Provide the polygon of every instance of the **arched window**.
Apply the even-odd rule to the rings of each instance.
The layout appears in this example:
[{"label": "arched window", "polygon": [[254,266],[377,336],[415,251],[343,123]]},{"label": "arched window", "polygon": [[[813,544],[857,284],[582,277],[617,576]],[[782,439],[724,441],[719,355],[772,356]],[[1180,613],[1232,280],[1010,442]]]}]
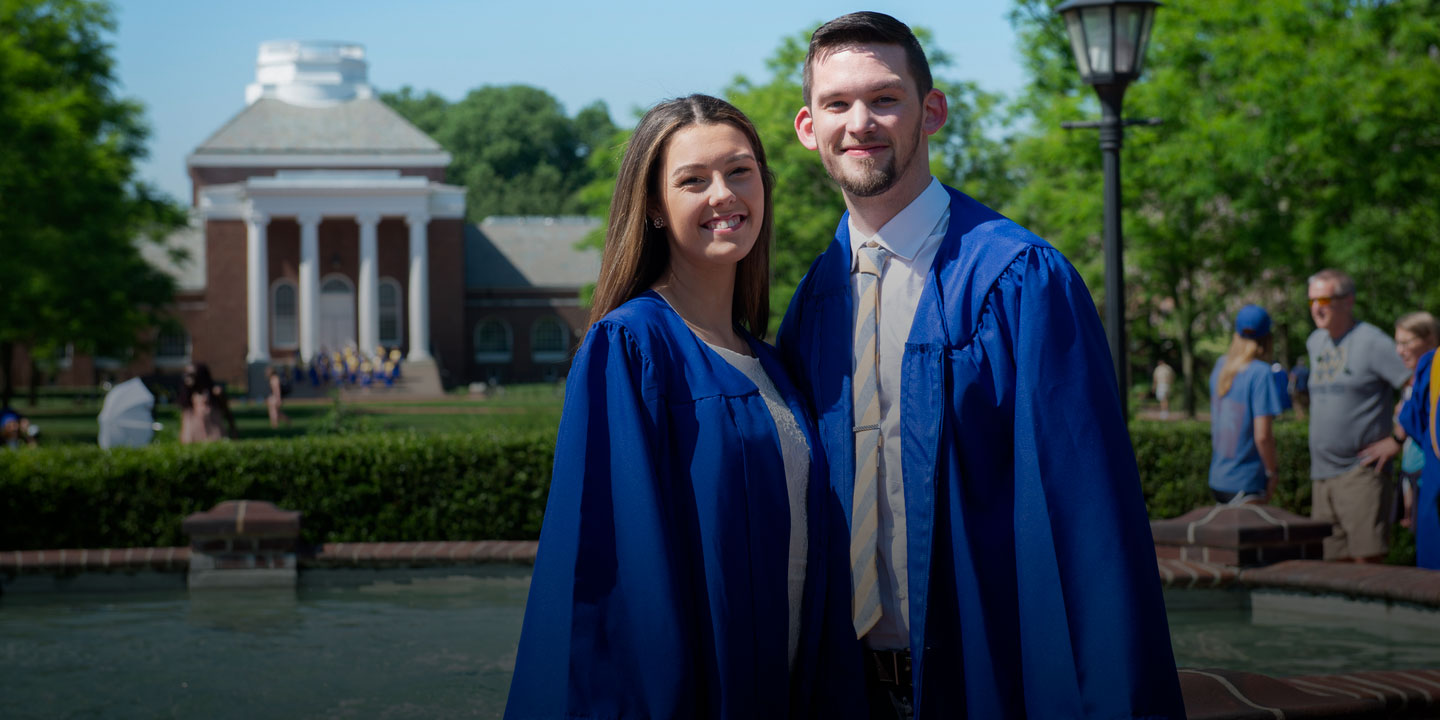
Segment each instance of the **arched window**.
[{"label": "arched window", "polygon": [[532,328],[532,359],[536,362],[560,362],[566,359],[570,335],[569,328],[556,316],[547,316],[536,321]]},{"label": "arched window", "polygon": [[401,287],[398,281],[393,278],[380,278],[378,289],[379,315],[379,342],[388,347],[398,346],[402,344],[403,335]]},{"label": "arched window", "polygon": [[511,361],[513,344],[511,327],[500,319],[486,318],[475,325],[474,336],[475,357],[476,363],[505,363]]},{"label": "arched window", "polygon": [[295,349],[298,345],[298,306],[296,285],[290,280],[279,280],[272,285],[271,298],[272,320],[271,324],[272,336],[271,343],[273,347],[284,349]]}]

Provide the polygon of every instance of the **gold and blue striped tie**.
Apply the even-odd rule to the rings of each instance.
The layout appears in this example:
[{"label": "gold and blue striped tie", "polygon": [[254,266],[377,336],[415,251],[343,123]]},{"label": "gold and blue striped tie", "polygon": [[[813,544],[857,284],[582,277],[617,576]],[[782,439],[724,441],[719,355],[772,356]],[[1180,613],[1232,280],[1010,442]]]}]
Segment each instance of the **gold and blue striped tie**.
[{"label": "gold and blue striped tie", "polygon": [[857,349],[852,384],[854,405],[855,479],[852,512],[850,555],[852,575],[852,620],[858,637],[862,637],[874,627],[881,617],[877,559],[878,537],[878,474],[881,437],[877,374],[877,334],[879,279],[888,251],[871,241],[859,249],[856,258],[858,296],[854,343]]}]

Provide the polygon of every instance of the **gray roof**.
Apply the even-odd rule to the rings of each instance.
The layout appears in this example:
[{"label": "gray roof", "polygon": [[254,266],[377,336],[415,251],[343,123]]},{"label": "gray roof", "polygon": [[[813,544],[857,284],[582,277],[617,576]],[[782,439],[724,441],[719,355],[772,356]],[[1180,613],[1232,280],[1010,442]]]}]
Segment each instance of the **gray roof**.
[{"label": "gray roof", "polygon": [[601,224],[598,219],[583,217],[516,217],[490,217],[481,223],[466,225],[465,233],[466,280],[468,288],[576,288],[595,282],[598,275],[601,254],[598,248],[577,249],[576,245]]},{"label": "gray roof", "polygon": [[[149,264],[175,279],[178,289],[182,291],[199,291],[206,287],[206,250],[203,221],[193,217],[187,226],[176,230],[165,237],[163,247],[146,239],[135,239],[141,255]],[[172,256],[171,250],[178,250],[184,255],[178,260]]]},{"label": "gray roof", "polygon": [[440,145],[379,100],[372,98],[357,99],[326,107],[303,107],[272,98],[262,98],[247,107],[223,126],[197,148],[196,153],[253,154],[290,153],[331,153],[354,154],[444,152]]}]

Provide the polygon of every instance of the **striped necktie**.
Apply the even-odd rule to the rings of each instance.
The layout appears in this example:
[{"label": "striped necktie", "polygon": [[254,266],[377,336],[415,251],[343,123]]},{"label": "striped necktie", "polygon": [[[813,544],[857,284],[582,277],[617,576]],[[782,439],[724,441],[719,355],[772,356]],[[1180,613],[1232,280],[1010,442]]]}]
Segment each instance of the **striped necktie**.
[{"label": "striped necktie", "polygon": [[858,249],[855,269],[858,274],[858,296],[854,343],[857,349],[852,384],[854,406],[855,472],[850,551],[853,596],[852,619],[858,637],[863,637],[881,618],[877,560],[878,532],[878,470],[881,439],[877,373],[877,332],[879,280],[888,252],[872,241]]}]

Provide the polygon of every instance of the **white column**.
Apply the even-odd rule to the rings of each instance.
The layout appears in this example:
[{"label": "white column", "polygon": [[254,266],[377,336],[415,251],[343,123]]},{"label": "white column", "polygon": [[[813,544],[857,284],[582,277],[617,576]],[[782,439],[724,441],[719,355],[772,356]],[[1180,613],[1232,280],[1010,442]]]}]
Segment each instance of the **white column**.
[{"label": "white column", "polygon": [[301,229],[301,239],[299,273],[299,329],[301,358],[308,363],[317,353],[318,331],[318,300],[319,284],[318,261],[318,227],[321,221],[321,216],[318,212],[311,211],[300,213],[297,218]]},{"label": "white column", "polygon": [[247,363],[269,362],[268,310],[268,270],[267,233],[269,217],[265,213],[251,210],[245,219],[247,226],[247,309],[248,323],[247,346]]},{"label": "white column", "polygon": [[358,293],[359,349],[363,355],[373,354],[378,343],[379,331],[378,275],[377,228],[379,217],[378,213],[363,213],[356,216],[356,220],[359,225],[359,245],[360,255]]},{"label": "white column", "polygon": [[408,327],[409,331],[409,352],[407,357],[412,360],[423,360],[431,357],[428,351],[429,341],[428,236],[429,214],[415,213],[405,216],[409,227]]}]

